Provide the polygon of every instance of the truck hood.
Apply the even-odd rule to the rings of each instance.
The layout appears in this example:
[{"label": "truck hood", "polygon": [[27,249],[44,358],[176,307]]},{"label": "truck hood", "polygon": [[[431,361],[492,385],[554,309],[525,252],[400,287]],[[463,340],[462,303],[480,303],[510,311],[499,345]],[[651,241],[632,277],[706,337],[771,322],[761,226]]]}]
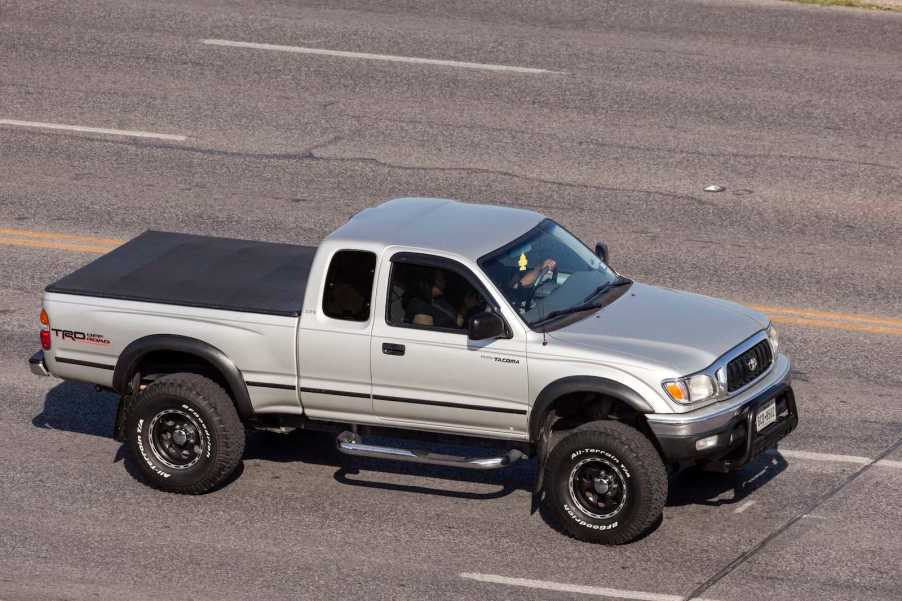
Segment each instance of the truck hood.
[{"label": "truck hood", "polygon": [[673,370],[679,375],[686,375],[704,369],[727,351],[767,326],[768,320],[764,315],[735,303],[691,293],[634,283],[627,293],[611,304],[586,318],[549,333],[548,337],[565,345],[579,347],[598,353],[600,359],[654,365]]}]

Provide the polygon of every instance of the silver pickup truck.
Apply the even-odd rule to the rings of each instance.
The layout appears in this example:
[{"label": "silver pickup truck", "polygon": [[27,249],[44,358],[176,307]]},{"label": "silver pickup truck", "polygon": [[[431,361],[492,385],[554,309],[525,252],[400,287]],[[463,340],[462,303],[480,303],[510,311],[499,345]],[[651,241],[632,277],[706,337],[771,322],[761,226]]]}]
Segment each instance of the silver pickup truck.
[{"label": "silver pickup truck", "polygon": [[[246,428],[333,430],[338,449],[345,454],[486,470],[534,457],[538,465],[534,500],[547,506],[564,531],[581,540],[608,544],[629,543],[659,520],[667,497],[668,474],[692,464],[726,472],[740,467],[793,431],[798,419],[790,377],[790,364],[767,317],[734,303],[630,281],[608,266],[606,245],[598,243],[594,252],[560,225],[532,211],[425,198],[396,199],[358,213],[315,248],[149,231],[47,287],[40,316],[42,349],[29,359],[33,373],[92,383],[121,394],[114,435],[127,444],[131,460],[149,485],[175,493],[201,494],[223,482],[241,464]],[[429,452],[452,444],[458,454]],[[372,436],[398,444],[375,444]]]}]

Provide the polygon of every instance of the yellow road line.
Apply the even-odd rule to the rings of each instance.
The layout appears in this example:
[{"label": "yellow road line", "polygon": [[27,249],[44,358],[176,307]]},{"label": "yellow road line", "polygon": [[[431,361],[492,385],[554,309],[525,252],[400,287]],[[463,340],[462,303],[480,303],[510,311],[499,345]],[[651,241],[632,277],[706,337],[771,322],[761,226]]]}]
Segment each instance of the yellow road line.
[{"label": "yellow road line", "polygon": [[872,325],[856,322],[821,319],[813,319],[776,314],[769,316],[774,323],[819,328],[834,329],[857,332],[902,336],[902,326],[893,327],[893,326]]},{"label": "yellow road line", "polygon": [[[790,307],[750,304],[749,307],[767,314],[776,323],[809,327],[898,336],[902,336],[902,319],[853,313],[836,312]],[[108,252],[126,241],[118,239],[5,227],[0,227],[0,245],[5,245],[101,254]]]},{"label": "yellow road line", "polygon": [[116,245],[106,245],[108,246],[71,243],[36,240],[0,237],[0,244],[33,248],[48,249],[55,249],[91,253],[105,253],[114,249]]},{"label": "yellow road line", "polygon": [[62,233],[3,227],[0,227],[0,234],[4,235],[28,238],[81,241],[107,245],[120,245],[124,243],[124,240],[81,235],[66,234]]},{"label": "yellow road line", "polygon": [[753,309],[769,314],[777,314],[798,317],[808,319],[822,319],[881,324],[902,327],[902,319],[897,319],[882,317],[876,317],[859,314],[854,314],[838,312],[831,312],[807,309],[787,307],[756,305],[746,305]]}]

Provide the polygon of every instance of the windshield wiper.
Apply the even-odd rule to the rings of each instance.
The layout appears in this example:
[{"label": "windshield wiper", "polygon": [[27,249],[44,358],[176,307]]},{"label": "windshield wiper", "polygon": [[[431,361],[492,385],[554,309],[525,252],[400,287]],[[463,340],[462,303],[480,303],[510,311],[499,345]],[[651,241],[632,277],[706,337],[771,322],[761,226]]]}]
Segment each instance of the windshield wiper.
[{"label": "windshield wiper", "polygon": [[[552,311],[537,321],[530,324],[531,327],[541,325],[561,316],[590,310],[603,308],[606,304],[600,300],[596,300],[591,302],[585,302],[581,304],[566,308]],[[629,279],[621,276],[616,280],[600,286],[587,297],[587,300],[593,298],[600,296],[605,292],[611,289],[634,283]]]},{"label": "windshield wiper", "polygon": [[549,313],[540,320],[530,325],[539,325],[558,317],[569,314],[595,309],[601,308],[605,305],[600,302],[594,302],[590,303],[587,303],[553,311]]},{"label": "windshield wiper", "polygon": [[603,284],[597,288],[584,299],[584,303],[588,300],[599,296],[611,289],[622,286],[632,284],[633,281],[620,275],[617,280]]}]

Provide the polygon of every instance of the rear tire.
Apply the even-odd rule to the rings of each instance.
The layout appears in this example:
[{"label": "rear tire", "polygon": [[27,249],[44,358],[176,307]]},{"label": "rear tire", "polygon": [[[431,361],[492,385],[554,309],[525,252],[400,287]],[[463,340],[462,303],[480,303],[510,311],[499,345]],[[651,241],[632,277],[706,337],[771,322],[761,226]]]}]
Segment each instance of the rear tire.
[{"label": "rear tire", "polygon": [[161,377],[150,384],[137,395],[129,408],[126,423],[126,440],[132,464],[146,483],[155,488],[179,494],[203,494],[225,481],[240,464],[245,444],[245,431],[232,401],[223,388],[211,380],[197,374],[181,373]]},{"label": "rear tire", "polygon": [[642,535],[661,516],[666,499],[668,482],[665,468],[655,448],[641,432],[620,422],[596,420],[568,432],[554,447],[545,463],[546,502],[564,531],[582,541],[611,545],[628,543]]}]

